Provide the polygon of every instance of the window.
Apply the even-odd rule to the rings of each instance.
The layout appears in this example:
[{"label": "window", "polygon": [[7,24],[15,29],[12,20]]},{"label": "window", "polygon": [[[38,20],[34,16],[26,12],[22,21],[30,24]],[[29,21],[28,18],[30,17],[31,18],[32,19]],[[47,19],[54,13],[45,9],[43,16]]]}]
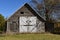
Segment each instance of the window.
[{"label": "window", "polygon": [[24,12],[19,12],[22,14],[24,14]]}]

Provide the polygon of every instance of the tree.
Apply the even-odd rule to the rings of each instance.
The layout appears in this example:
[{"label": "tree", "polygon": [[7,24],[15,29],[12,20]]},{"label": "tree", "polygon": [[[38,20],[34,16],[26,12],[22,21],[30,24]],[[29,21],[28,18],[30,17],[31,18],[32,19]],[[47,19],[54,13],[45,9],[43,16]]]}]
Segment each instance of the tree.
[{"label": "tree", "polygon": [[[53,16],[57,16],[55,14],[51,15],[52,13],[53,10],[54,12],[54,7],[57,7],[55,5],[59,6],[57,5],[60,4],[60,0],[46,0],[43,2],[45,2],[46,14],[46,20],[49,21],[55,21],[52,19],[55,19],[51,16],[55,15]],[[50,18],[51,17],[53,18]]]},{"label": "tree", "polygon": [[0,31],[4,31],[5,27],[5,22],[4,15],[3,17],[1,13],[0,15]]}]

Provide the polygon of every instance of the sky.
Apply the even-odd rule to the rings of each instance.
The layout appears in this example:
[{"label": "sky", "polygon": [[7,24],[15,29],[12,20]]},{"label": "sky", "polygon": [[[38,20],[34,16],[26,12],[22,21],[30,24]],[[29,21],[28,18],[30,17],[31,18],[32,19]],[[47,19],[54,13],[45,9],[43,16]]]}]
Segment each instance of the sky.
[{"label": "sky", "polygon": [[23,5],[25,3],[30,1],[28,0],[0,0],[0,14],[1,14],[6,18],[8,18],[10,16]]}]

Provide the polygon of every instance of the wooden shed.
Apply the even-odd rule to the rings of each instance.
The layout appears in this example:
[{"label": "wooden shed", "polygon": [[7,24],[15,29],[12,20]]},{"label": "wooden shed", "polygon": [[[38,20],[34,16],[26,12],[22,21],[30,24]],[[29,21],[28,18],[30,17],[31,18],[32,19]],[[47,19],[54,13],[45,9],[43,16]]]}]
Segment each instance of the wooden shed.
[{"label": "wooden shed", "polygon": [[40,16],[39,15],[29,4],[25,3],[23,6],[12,15],[8,18],[7,23],[7,32],[8,32],[11,33],[9,32],[16,33],[41,33],[45,32],[45,20]]}]

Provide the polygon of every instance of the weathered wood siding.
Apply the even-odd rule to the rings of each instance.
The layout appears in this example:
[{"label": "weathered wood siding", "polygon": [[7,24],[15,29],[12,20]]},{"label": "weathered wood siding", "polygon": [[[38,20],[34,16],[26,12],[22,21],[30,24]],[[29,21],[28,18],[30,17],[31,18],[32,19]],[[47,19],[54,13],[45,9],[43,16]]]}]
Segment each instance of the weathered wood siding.
[{"label": "weathered wood siding", "polygon": [[[30,12],[26,6],[23,6],[23,7],[13,14],[7,21],[7,32],[19,32],[19,18],[22,16],[36,16],[37,18],[37,29],[40,29],[38,30],[36,31],[38,32],[45,32],[45,31],[44,27],[45,28],[44,22],[37,16],[39,15],[34,15],[36,14],[31,12],[31,10]],[[39,30],[42,28],[43,30]],[[41,23],[41,24],[38,23],[42,22]],[[23,12],[25,13],[20,13]],[[42,26],[40,25],[43,24]]]}]

